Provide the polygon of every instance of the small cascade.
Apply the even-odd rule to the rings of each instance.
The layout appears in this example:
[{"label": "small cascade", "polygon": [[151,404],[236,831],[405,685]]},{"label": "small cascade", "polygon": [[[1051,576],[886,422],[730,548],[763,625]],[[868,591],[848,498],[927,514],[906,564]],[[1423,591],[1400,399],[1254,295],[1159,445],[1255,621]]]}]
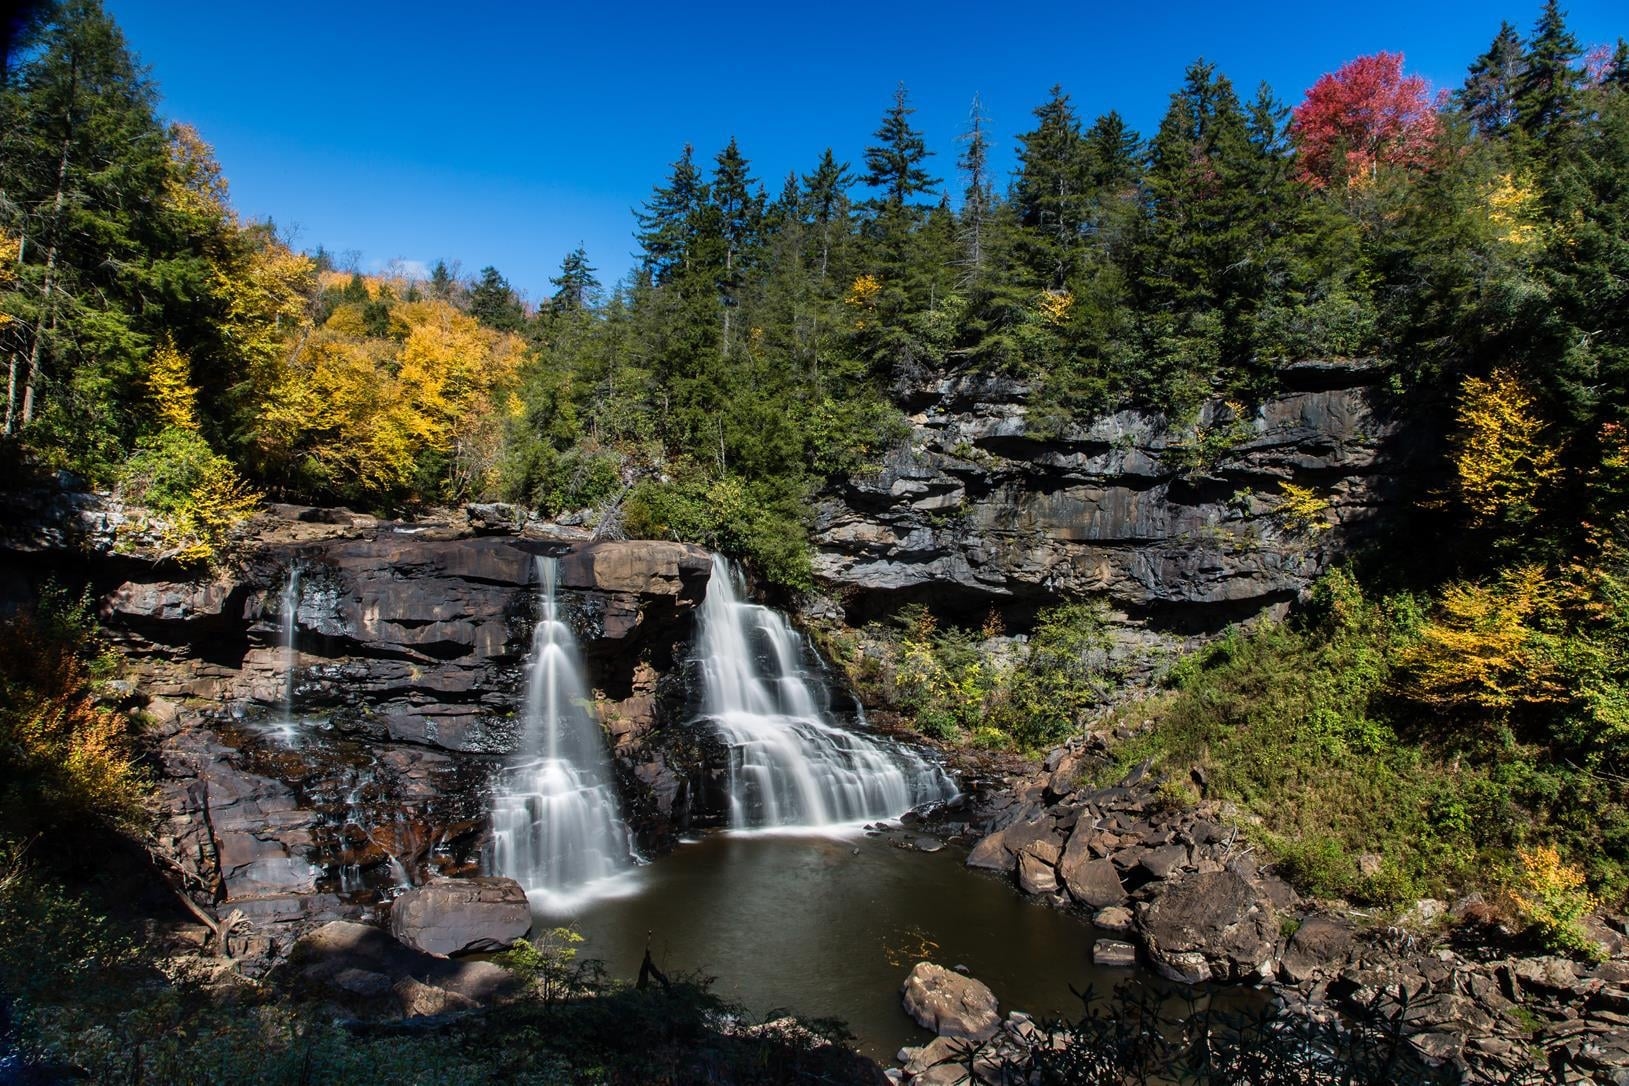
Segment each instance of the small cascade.
[{"label": "small cascade", "polygon": [[298,746],[300,738],[299,725],[294,708],[298,651],[298,613],[301,597],[301,565],[294,559],[289,565],[285,582],[278,604],[280,662],[283,690],[279,714],[271,723],[270,732],[281,745],[291,748]]},{"label": "small cascade", "polygon": [[523,715],[524,734],[520,762],[504,772],[494,798],[492,869],[516,879],[545,904],[565,908],[609,889],[607,882],[631,866],[632,854],[600,728],[591,715],[574,636],[558,613],[555,588],[556,560],[539,557],[536,570],[542,589],[541,613],[534,631]]},{"label": "small cascade", "polygon": [[743,601],[744,590],[738,573],[717,555],[701,613],[703,711],[729,747],[728,783],[731,827],[741,829],[830,827],[896,817],[916,806],[956,795],[954,784],[938,766],[906,747],[842,728],[832,722],[826,683],[805,666],[814,654],[778,611]]}]

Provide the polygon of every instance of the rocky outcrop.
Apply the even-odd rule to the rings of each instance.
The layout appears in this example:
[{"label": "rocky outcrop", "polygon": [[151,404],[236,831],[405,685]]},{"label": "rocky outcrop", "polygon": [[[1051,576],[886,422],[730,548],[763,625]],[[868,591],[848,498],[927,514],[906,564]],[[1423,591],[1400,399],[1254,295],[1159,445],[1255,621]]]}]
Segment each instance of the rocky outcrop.
[{"label": "rocky outcrop", "polygon": [[[1596,964],[1532,954],[1512,932],[1475,926],[1486,907],[1476,897],[1451,907],[1441,902],[1419,901],[1389,924],[1303,902],[1284,881],[1258,868],[1236,829],[1240,813],[1210,800],[1185,809],[1171,806],[1143,766],[1109,789],[1082,786],[1079,772],[1090,749],[1078,741],[1051,753],[1042,767],[979,799],[973,817],[986,831],[970,850],[968,865],[1000,872],[1037,898],[1087,913],[1095,927],[1116,937],[1095,940],[1092,958],[1097,965],[1145,964],[1168,979],[1184,983],[1225,982],[1272,986],[1283,1013],[1316,1022],[1369,1022],[1386,1039],[1396,1030],[1407,1042],[1409,1059],[1453,1066],[1476,1081],[1506,1081],[1541,1067],[1566,1069],[1569,1081],[1609,1083],[1629,1058],[1629,919],[1589,918],[1586,929],[1606,960]],[[959,1068],[1008,1059],[1025,1038],[1008,1031],[983,1048],[957,1057]],[[1055,854],[1056,888],[1038,867]]]},{"label": "rocky outcrop", "polygon": [[981,1042],[994,1035],[1000,1024],[997,1002],[991,990],[979,981],[929,962],[921,962],[913,967],[902,988],[904,1009],[918,1024],[944,1038],[957,1038]]},{"label": "rocky outcrop", "polygon": [[530,908],[524,889],[514,880],[497,876],[442,880],[408,890],[394,898],[390,914],[390,933],[406,946],[437,956],[504,949],[526,935],[532,924]]},{"label": "rocky outcrop", "polygon": [[[910,441],[886,456],[878,472],[836,483],[819,505],[814,533],[816,573],[847,605],[851,622],[913,600],[977,623],[993,607],[1024,615],[1067,594],[1103,599],[1129,638],[1122,651],[1134,654],[1172,637],[1213,630],[1293,599],[1351,539],[1363,533],[1386,505],[1405,464],[1370,386],[1381,376],[1376,365],[1352,362],[1292,365],[1282,375],[1287,391],[1248,410],[1211,402],[1189,426],[1156,414],[1128,411],[1053,428],[1035,420],[1027,404],[1030,386],[1012,378],[973,375],[942,380],[914,394]],[[1282,518],[1282,482],[1307,487],[1327,506],[1313,524]]]},{"label": "rocky outcrop", "polygon": [[295,986],[361,1013],[417,1018],[467,1010],[519,994],[522,986],[513,974],[487,961],[453,961],[404,946],[375,926],[335,920],[311,930],[292,945],[283,976]]},{"label": "rocky outcrop", "polygon": [[690,825],[703,754],[685,728],[662,726],[684,720],[681,661],[712,567],[701,548],[662,541],[557,542],[538,534],[475,534],[463,519],[403,525],[333,510],[276,507],[261,518],[239,564],[221,572],[191,576],[159,561],[122,555],[137,515],[104,498],[59,496],[39,513],[58,522],[50,531],[11,524],[0,544],[13,557],[0,596],[26,600],[28,583],[61,571],[93,581],[104,623],[131,665],[130,706],[146,713],[165,814],[159,839],[200,904],[236,921],[229,936],[235,954],[281,948],[311,922],[375,915],[401,890],[438,878],[478,874],[487,830],[489,780],[520,740],[519,705],[539,594],[537,557],[557,555],[559,605],[584,647],[588,676],[613,745],[629,820],[647,849],[660,848]]}]

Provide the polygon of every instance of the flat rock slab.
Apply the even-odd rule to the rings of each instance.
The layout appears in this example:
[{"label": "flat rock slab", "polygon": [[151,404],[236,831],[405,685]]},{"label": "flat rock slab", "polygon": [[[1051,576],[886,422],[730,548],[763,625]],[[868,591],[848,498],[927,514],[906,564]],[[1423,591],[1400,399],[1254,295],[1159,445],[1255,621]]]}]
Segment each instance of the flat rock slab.
[{"label": "flat rock slab", "polygon": [[[400,996],[404,1012],[410,1010],[400,982],[410,979],[420,985],[455,996],[471,1003],[482,1003],[514,994],[521,986],[512,973],[490,962],[457,962],[409,948],[378,927],[347,921],[335,921],[320,926],[298,940],[290,952],[289,963],[303,983],[347,1002],[355,1000],[368,1004],[382,999],[390,1003]],[[410,989],[413,1005],[422,1013],[433,994]],[[466,1004],[435,996],[446,1008]]]},{"label": "flat rock slab", "polygon": [[1136,964],[1136,949],[1132,944],[1114,940],[1096,940],[1092,950],[1092,960],[1094,964],[1107,967],[1130,967]]},{"label": "flat rock slab", "polygon": [[407,946],[437,956],[503,949],[525,935],[533,923],[525,891],[514,879],[496,877],[440,880],[405,892],[393,901],[390,920],[390,934]]},{"label": "flat rock slab", "polygon": [[932,963],[920,962],[912,969],[903,987],[903,1007],[918,1024],[944,1037],[961,1038],[982,1042],[995,1035],[1000,1025],[997,1001],[990,989],[983,983]]}]

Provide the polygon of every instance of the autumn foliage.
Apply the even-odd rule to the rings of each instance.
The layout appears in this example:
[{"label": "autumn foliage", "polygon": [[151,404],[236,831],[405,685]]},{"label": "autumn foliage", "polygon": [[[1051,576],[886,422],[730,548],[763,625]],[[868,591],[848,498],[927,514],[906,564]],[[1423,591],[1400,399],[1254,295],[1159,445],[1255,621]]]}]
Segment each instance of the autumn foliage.
[{"label": "autumn foliage", "polygon": [[1297,148],[1299,176],[1316,187],[1360,183],[1374,176],[1381,166],[1416,166],[1424,163],[1439,123],[1429,101],[1428,85],[1422,77],[1402,75],[1403,54],[1382,52],[1354,59],[1334,72],[1321,76],[1293,112],[1290,129]]},{"label": "autumn foliage", "polygon": [[14,838],[68,824],[104,823],[119,828],[137,828],[145,817],[146,782],[136,762],[129,718],[99,702],[99,674],[106,666],[99,656],[92,622],[78,604],[50,591],[37,613],[16,615],[2,627],[7,650],[0,657],[0,822]]}]

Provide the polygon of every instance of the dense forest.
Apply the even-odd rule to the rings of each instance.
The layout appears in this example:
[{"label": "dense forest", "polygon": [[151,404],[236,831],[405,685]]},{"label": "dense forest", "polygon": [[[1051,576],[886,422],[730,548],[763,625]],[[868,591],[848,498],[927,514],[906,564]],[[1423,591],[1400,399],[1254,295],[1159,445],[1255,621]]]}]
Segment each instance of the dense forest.
[{"label": "dense forest", "polygon": [[[1450,889],[1502,886],[1556,945],[1578,947],[1577,917],[1629,892],[1629,44],[1580,44],[1551,0],[1526,34],[1503,22],[1460,86],[1435,93],[1392,52],[1357,58],[1324,76],[1293,105],[1195,60],[1154,132],[1134,132],[1116,111],[1088,119],[1059,85],[1017,139],[1017,173],[997,175],[988,122],[975,99],[956,148],[929,148],[900,85],[857,164],[811,146],[808,171],[762,180],[735,141],[711,154],[685,145],[637,213],[638,270],[606,285],[582,249],[564,255],[550,297],[525,300],[493,266],[464,277],[450,257],[424,279],[339,266],[328,251],[296,252],[273,225],[240,217],[204,134],[157,116],[155,85],[95,0],[65,0],[25,33],[0,87],[0,343],[9,375],[3,458],[13,475],[111,490],[159,516],[175,562],[230,562],[234,529],[265,500],[339,504],[397,515],[470,500],[505,500],[620,536],[694,541],[745,560],[766,582],[810,589],[810,503],[828,481],[863,473],[909,433],[900,400],[935,375],[986,372],[1025,379],[1028,425],[1045,434],[1130,406],[1191,426],[1205,403],[1252,404],[1277,392],[1280,367],[1302,359],[1379,360],[1391,410],[1438,441],[1439,472],[1414,501],[1418,520],[1331,573],[1289,620],[1236,631],[1172,669],[1147,730],[1126,741],[1117,762],[1206,766],[1212,791],[1260,815],[1262,842],[1307,891],[1390,905]],[[1058,600],[1015,670],[980,669],[971,636],[916,612],[899,625],[901,707],[941,738],[1037,751],[1077,729],[1103,678],[1078,666],[1093,620],[1083,601]],[[60,713],[43,729],[28,705],[80,703],[95,669],[68,661],[90,634],[71,626],[30,634],[55,648],[7,657],[0,741],[38,776],[0,789],[0,825],[45,796],[131,821],[118,739]],[[1317,496],[1291,493],[1311,524]],[[1407,530],[1452,543],[1421,548]],[[1358,853],[1383,857],[1360,875]]]}]

